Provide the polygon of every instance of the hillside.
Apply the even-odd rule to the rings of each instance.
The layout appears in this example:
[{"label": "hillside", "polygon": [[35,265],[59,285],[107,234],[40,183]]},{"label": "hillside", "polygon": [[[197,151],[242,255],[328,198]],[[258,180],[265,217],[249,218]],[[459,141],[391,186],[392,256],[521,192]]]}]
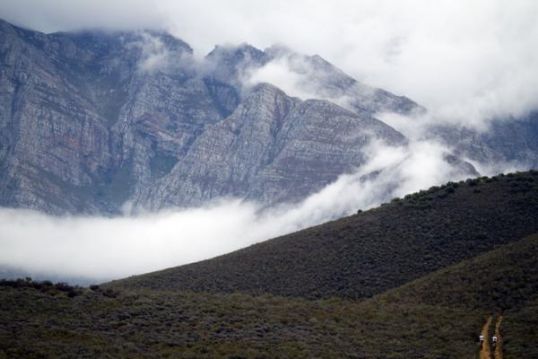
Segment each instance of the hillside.
[{"label": "hillside", "polygon": [[[537,259],[538,234],[438,271],[381,295],[360,302],[336,298],[312,301],[299,298],[286,298],[269,295],[223,294],[142,290],[79,289],[20,281],[17,286],[0,284],[0,357],[38,357],[42,356],[67,357],[124,356],[204,358],[343,358],[475,358],[478,351],[477,336],[487,315],[494,313],[499,303],[506,303],[502,328],[505,358],[530,358],[537,354],[534,346],[538,293],[535,289],[538,282]],[[489,299],[494,292],[499,293],[496,303]],[[500,274],[508,275],[511,280],[497,280]],[[481,283],[477,286],[476,274],[480,274]],[[433,290],[435,298],[429,296]]]},{"label": "hillside", "polygon": [[97,291],[86,290],[83,294],[70,298],[63,293],[45,292],[34,289],[19,289],[0,287],[0,356],[13,357],[170,357],[193,358],[309,358],[313,357],[334,358],[457,358],[468,357],[475,349],[474,329],[481,326],[482,314],[428,306],[409,308],[392,305],[381,307],[374,304],[362,305],[349,301],[338,300],[309,302],[303,299],[268,296],[253,297],[245,294],[220,294],[150,291],[120,291],[115,298],[108,297]]},{"label": "hillside", "polygon": [[423,305],[479,312],[503,316],[501,331],[503,338],[503,346],[504,358],[538,358],[538,348],[535,344],[538,337],[538,259],[538,233],[523,239],[506,245],[482,255],[438,271],[375,297],[371,301],[383,306],[397,305],[416,308]]},{"label": "hillside", "polygon": [[508,309],[513,310],[519,309],[538,298],[538,234],[506,245],[482,255],[446,268],[375,297],[377,301],[384,303],[398,303],[435,305],[468,309],[479,309],[502,312]]},{"label": "hillside", "polygon": [[236,252],[209,260],[110,283],[113,287],[135,289],[139,288],[220,292],[242,292],[254,294],[269,293],[277,295],[313,298],[343,297],[348,298],[367,298],[403,284],[437,270],[488,251],[538,231],[538,171],[488,177],[432,188],[368,211],[261,243]]}]

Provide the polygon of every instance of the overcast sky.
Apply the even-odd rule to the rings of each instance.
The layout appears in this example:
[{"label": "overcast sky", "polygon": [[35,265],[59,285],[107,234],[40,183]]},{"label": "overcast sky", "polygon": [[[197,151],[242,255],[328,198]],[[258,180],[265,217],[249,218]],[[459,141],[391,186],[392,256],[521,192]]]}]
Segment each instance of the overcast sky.
[{"label": "overcast sky", "polygon": [[216,44],[247,42],[261,48],[280,43],[303,53],[321,55],[355,77],[368,83],[413,98],[440,116],[474,119],[499,115],[520,114],[538,105],[538,20],[538,0],[435,0],[400,0],[396,1],[378,0],[293,1],[215,0],[182,1],[170,0],[153,1],[133,0],[2,0],[0,4],[0,16],[9,21],[46,32],[87,28],[131,29],[142,28],[162,28],[189,42],[199,56],[205,54]]}]

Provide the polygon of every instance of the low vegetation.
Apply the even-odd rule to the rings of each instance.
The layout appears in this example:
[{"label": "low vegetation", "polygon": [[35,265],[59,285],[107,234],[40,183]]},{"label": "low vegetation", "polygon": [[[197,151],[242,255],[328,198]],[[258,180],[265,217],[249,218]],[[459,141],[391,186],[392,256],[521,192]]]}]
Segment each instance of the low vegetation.
[{"label": "low vegetation", "polygon": [[503,342],[504,355],[504,359],[538,358],[538,346],[536,345],[538,336],[538,300],[536,298],[527,302],[525,306],[516,310],[511,310],[507,312],[503,324],[502,330],[504,343]]},{"label": "low vegetation", "polygon": [[[527,173],[449,185],[432,189],[363,213],[259,245],[233,255],[198,264],[203,276],[197,275],[194,265],[87,288],[73,287],[64,283],[38,282],[26,279],[0,281],[0,358],[145,357],[195,358],[471,358],[479,354],[478,334],[489,316],[503,314],[502,331],[504,358],[538,358],[536,343],[538,316],[538,233],[517,240],[514,233],[529,232],[535,226],[536,174]],[[258,271],[235,278],[228,287],[222,281],[230,276],[229,258],[248,259],[252,252],[265,255],[258,258],[259,269],[237,262],[237,266]],[[269,273],[292,273],[294,264],[298,272],[292,281],[265,283],[259,273],[262,269]],[[292,286],[283,296],[271,293],[271,289],[294,285],[302,277],[308,289],[313,279],[318,278],[318,290],[304,292]],[[240,280],[258,278],[258,282],[249,282],[246,292],[228,293]],[[220,268],[226,276],[214,274],[206,279],[208,268]],[[311,234],[315,246],[309,246],[303,238]],[[214,286],[207,286],[211,277],[218,281]],[[308,267],[316,259],[320,267]],[[392,246],[384,236],[398,242]],[[331,242],[337,247],[336,253],[331,250]],[[191,287],[208,291],[181,289]],[[457,249],[468,252],[456,255]],[[402,281],[398,288],[389,288]]]},{"label": "low vegetation", "polygon": [[464,357],[475,350],[474,329],[481,324],[481,313],[429,306],[379,305],[375,302],[363,304],[339,299],[312,301],[296,298],[284,298],[267,295],[255,297],[243,294],[216,294],[184,292],[136,291],[124,291],[113,299],[88,290],[77,297],[52,296],[33,288],[1,287],[0,292],[0,356],[13,357],[134,357],[231,358],[307,358],[315,357],[332,358],[352,357],[361,358],[417,358]]},{"label": "low vegetation", "polygon": [[83,293],[83,288],[75,286],[72,286],[66,283],[61,282],[54,284],[50,281],[33,281],[30,277],[26,277],[25,279],[7,280],[4,279],[0,280],[0,287],[8,287],[20,289],[27,288],[32,288],[51,295],[58,295],[64,293],[69,297],[74,297]]},{"label": "low vegetation", "polygon": [[437,305],[474,310],[478,309],[501,313],[506,310],[514,310],[524,307],[528,302],[538,298],[538,235],[533,235],[522,240],[514,242],[477,257],[440,270],[430,275],[416,280],[376,297],[381,303],[400,303]]},{"label": "low vegetation", "polygon": [[[500,310],[499,303],[511,303],[512,307],[504,307],[503,335],[506,358],[533,357],[536,319],[538,293],[534,290],[521,288],[510,283],[529,283],[529,288],[538,282],[536,267],[536,248],[538,240],[536,236],[505,246],[484,255],[436,272],[385,294],[361,302],[338,298],[312,300],[264,295],[202,293],[146,290],[123,290],[107,296],[101,287],[85,289],[74,297],[42,290],[41,286],[22,279],[21,285],[0,285],[0,357],[107,357],[258,358],[343,358],[472,358],[478,351],[477,336],[487,316]],[[492,265],[505,257],[510,258],[499,267],[511,280],[496,281]],[[502,293],[498,303],[489,299],[492,292]],[[473,282],[476,273],[485,275],[482,281]]]},{"label": "low vegetation", "polygon": [[165,270],[110,283],[110,287],[221,292],[239,291],[253,294],[271,293],[276,295],[315,298],[343,297],[354,299],[367,298],[403,284],[437,270],[488,251],[538,231],[538,171],[488,177],[483,177],[432,188],[355,215],[258,244],[230,254],[190,265]]}]

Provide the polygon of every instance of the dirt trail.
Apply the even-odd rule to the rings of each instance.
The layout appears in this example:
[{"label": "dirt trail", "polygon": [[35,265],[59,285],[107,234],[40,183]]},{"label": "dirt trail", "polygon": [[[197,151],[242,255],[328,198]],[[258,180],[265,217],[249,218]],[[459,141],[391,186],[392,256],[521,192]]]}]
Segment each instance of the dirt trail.
[{"label": "dirt trail", "polygon": [[481,359],[491,359],[490,342],[489,334],[489,330],[492,320],[492,316],[489,316],[487,320],[482,329],[481,334],[484,337],[484,341],[481,347],[479,357]]},{"label": "dirt trail", "polygon": [[494,358],[497,359],[503,359],[503,355],[502,346],[503,342],[502,341],[501,328],[501,324],[503,319],[502,315],[497,318],[495,329],[495,334],[497,338],[497,343],[495,349]]}]

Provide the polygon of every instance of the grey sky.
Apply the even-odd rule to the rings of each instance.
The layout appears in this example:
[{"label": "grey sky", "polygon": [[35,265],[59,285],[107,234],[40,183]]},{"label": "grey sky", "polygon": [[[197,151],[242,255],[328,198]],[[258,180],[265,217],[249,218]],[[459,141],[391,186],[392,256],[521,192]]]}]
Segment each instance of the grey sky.
[{"label": "grey sky", "polygon": [[192,45],[200,57],[217,44],[248,42],[262,48],[277,43],[308,54],[318,53],[360,80],[410,97],[430,108],[437,116],[477,121],[485,117],[513,114],[518,115],[538,105],[538,21],[538,2],[531,0],[504,1],[500,0],[407,0],[399,1],[377,0],[294,1],[204,0],[195,1],[89,0],[3,0],[0,4],[0,17],[18,24],[47,32],[61,30],[103,27],[111,29],[129,29],[150,27],[167,29]]}]

